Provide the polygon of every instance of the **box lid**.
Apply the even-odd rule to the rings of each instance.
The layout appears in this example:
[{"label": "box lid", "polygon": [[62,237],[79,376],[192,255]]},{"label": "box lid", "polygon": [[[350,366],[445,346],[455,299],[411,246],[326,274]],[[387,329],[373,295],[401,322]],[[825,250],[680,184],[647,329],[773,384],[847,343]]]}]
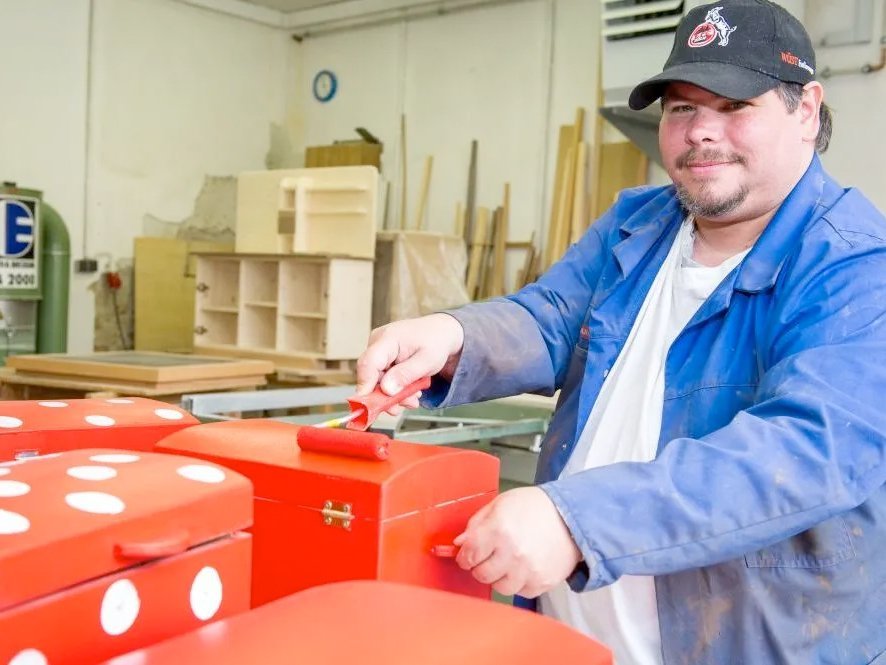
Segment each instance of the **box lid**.
[{"label": "box lid", "polygon": [[174,433],[159,442],[157,449],[208,459],[241,472],[253,481],[256,496],[318,509],[330,500],[349,504],[355,519],[388,519],[448,502],[462,500],[498,490],[499,459],[483,452],[393,440],[389,445],[389,457],[384,461],[362,459],[300,450],[296,442],[296,434],[301,426],[273,420],[251,419],[199,425]]},{"label": "box lid", "polygon": [[288,665],[294,662],[330,665],[359,663],[363,665],[419,664],[430,665],[508,663],[512,665],[550,663],[561,665],[612,665],[612,656],[606,648],[555,619],[499,603],[442,591],[378,581],[348,581],[311,588],[209,626],[109,661],[109,665],[150,665],[172,663],[188,663]]},{"label": "box lid", "polygon": [[90,449],[47,455],[26,460],[0,463],[0,610],[150,560],[181,553],[187,549],[252,525],[252,486],[245,477],[213,464],[178,456],[107,449]]},{"label": "box lid", "polygon": [[184,426],[200,423],[195,417],[174,405],[146,398],[128,397],[129,398],[52,400],[30,401],[0,401],[0,437],[11,434],[65,430],[95,430],[112,427],[116,428],[158,426],[176,424]]}]

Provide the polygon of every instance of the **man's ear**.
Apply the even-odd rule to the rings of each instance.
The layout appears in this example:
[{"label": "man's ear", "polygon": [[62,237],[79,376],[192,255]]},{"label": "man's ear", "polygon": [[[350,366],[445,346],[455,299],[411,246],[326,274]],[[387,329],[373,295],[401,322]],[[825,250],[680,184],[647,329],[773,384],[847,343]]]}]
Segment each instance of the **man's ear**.
[{"label": "man's ear", "polygon": [[820,117],[819,115],[824,96],[824,91],[822,85],[817,81],[813,81],[803,86],[803,95],[799,105],[798,111],[800,115],[800,120],[803,127],[803,140],[810,142],[815,143],[819,131],[820,123]]}]

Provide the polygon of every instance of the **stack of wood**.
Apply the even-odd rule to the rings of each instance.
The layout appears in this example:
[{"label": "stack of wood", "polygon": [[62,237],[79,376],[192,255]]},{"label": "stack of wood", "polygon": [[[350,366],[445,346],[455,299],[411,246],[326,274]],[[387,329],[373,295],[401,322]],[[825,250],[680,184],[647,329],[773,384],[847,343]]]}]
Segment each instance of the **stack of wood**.
[{"label": "stack of wood", "polygon": [[546,269],[562,257],[569,245],[577,240],[587,228],[589,221],[587,182],[588,145],[584,138],[584,108],[577,108],[574,124],[561,126],[559,133],[558,152],[554,186],[551,199],[551,213],[548,228],[548,236],[545,248],[543,265]]},{"label": "stack of wood", "polygon": [[[502,205],[491,210],[482,206],[477,208],[469,244],[469,258],[466,285],[469,296],[473,299],[483,299],[503,295],[509,291],[506,282],[506,256],[510,209],[510,183],[505,183]],[[457,219],[457,227],[464,223]]]}]

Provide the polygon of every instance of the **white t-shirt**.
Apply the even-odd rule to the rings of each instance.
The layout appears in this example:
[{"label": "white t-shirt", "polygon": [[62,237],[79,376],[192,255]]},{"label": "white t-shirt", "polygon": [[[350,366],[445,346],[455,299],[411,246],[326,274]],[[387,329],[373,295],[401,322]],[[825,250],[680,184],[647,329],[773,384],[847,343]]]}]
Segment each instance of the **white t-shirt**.
[{"label": "white t-shirt", "polygon": [[[690,217],[684,222],[648,293],[621,353],[605,380],[602,389],[561,477],[566,477],[588,469],[618,462],[649,462],[655,458],[660,434],[664,394],[664,376],[667,353],[673,341],[719,284],[750,250],[737,254],[716,267],[706,267],[692,260],[694,225]],[[614,583],[595,591],[575,593],[564,582],[540,598],[540,612],[556,618],[606,645],[612,650],[616,665],[660,665],[662,661],[654,578],[650,576],[623,576]]]}]

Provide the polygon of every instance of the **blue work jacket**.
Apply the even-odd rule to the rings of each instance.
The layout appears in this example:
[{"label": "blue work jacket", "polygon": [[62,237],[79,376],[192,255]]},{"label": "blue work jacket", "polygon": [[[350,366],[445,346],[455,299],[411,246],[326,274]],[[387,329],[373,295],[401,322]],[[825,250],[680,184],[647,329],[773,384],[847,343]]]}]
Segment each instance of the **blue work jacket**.
[{"label": "blue work jacket", "polygon": [[664,664],[861,664],[886,661],[886,353],[886,219],[855,189],[843,189],[824,172],[817,155],[742,263],[727,276],[674,341],[666,358],[663,416],[657,455],[650,463],[618,463],[558,479],[685,215],[671,187],[629,189],[540,280],[510,297],[467,306],[452,313],[466,330],[462,355],[450,384],[436,379],[424,403],[439,406],[484,400],[524,392],[561,393],[540,456],[536,480],[557,506],[585,560],[568,581],[574,591],[596,589],[626,574],[655,576]]}]

